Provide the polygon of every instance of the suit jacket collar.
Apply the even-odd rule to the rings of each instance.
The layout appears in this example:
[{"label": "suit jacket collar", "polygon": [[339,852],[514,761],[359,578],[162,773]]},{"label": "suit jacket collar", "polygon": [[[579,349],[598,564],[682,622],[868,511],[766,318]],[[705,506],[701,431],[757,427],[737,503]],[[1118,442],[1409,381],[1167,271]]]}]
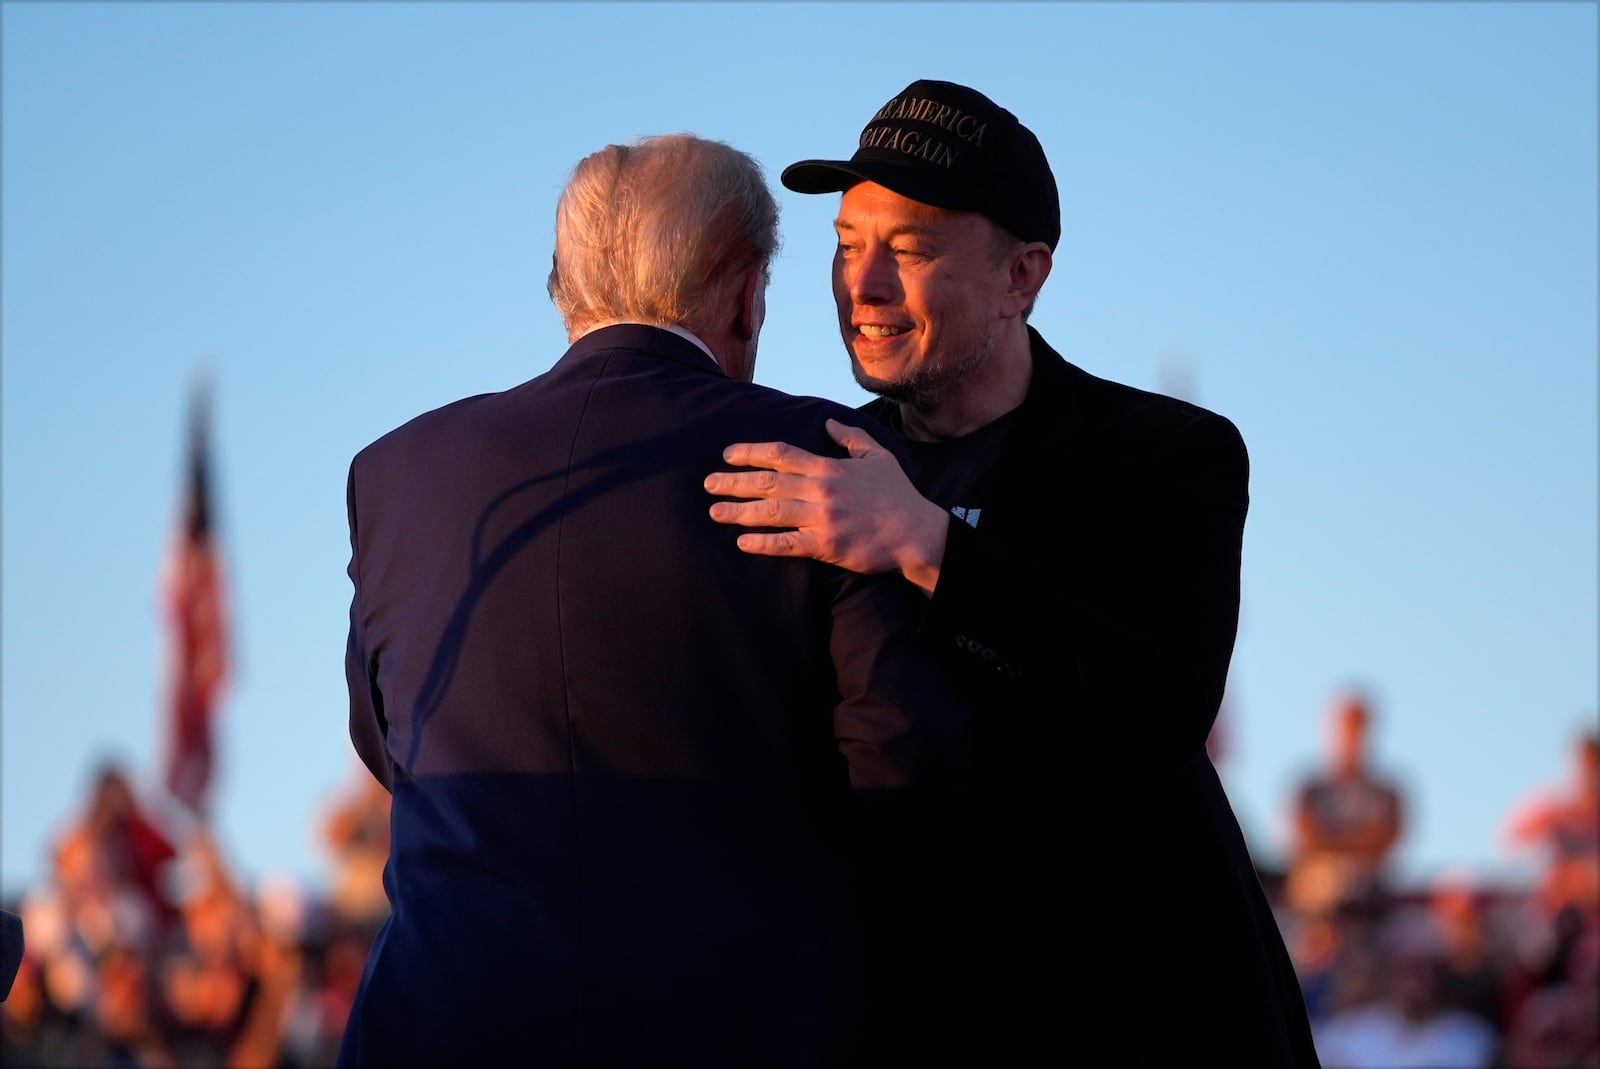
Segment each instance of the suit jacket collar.
[{"label": "suit jacket collar", "polygon": [[1032,362],[1032,376],[1022,404],[1015,435],[1031,442],[1061,441],[1081,430],[1080,406],[1084,372],[1069,363],[1047,343],[1031,324],[1028,329]]},{"label": "suit jacket collar", "polygon": [[726,377],[726,373],[710,355],[686,337],[663,327],[633,323],[618,323],[600,327],[585,334],[572,343],[563,359],[578,358],[594,353],[618,349],[641,351],[698,370],[712,372]]}]

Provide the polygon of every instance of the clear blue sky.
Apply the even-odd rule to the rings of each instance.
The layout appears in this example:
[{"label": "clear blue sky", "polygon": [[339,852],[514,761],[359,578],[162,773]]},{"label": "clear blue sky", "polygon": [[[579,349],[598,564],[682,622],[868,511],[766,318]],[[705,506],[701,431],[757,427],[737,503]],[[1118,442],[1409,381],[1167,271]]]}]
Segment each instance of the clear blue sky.
[{"label": "clear blue sky", "polygon": [[[1012,109],[1040,135],[1062,187],[1064,237],[1033,321],[1067,358],[1096,374],[1188,395],[1236,420],[1253,455],[1242,621],[1231,686],[1225,780],[1262,860],[1277,860],[1292,782],[1319,757],[1325,706],[1348,683],[1375,695],[1377,762],[1404,782],[1413,809],[1399,864],[1409,879],[1454,866],[1502,877],[1526,872],[1496,839],[1502,817],[1525,793],[1562,777],[1570,739],[1597,714],[1596,10],[1595,3],[705,3],[3,3],[3,21],[3,305],[1,880],[8,895],[43,875],[48,841],[81,803],[95,758],[116,752],[155,790],[165,649],[156,582],[179,500],[185,391],[198,369],[214,372],[218,523],[230,578],[236,672],[221,709],[217,825],[226,854],[244,874],[324,878],[315,822],[354,774],[341,663],[349,595],[343,480],[354,451],[409,416],[470,393],[506,388],[548,368],[565,344],[545,291],[554,201],[572,163],[607,142],[682,129],[736,143],[776,173],[797,158],[848,153],[871,110],[919,76],[965,81]],[[859,404],[836,331],[827,280],[834,200],[778,190],[784,226],[757,380]]]}]

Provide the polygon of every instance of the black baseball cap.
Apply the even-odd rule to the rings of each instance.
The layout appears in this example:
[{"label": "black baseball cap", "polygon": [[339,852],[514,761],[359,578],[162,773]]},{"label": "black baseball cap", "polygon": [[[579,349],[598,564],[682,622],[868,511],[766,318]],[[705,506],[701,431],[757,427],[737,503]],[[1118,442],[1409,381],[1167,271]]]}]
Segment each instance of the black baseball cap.
[{"label": "black baseball cap", "polygon": [[783,185],[796,192],[810,194],[842,191],[867,179],[906,197],[935,207],[981,213],[1024,241],[1043,241],[1054,251],[1061,233],[1058,189],[1043,150],[1035,135],[1010,112],[975,90],[949,81],[917,80],[878,109],[861,132],[858,148],[849,160],[804,160],[787,166],[780,175]]}]

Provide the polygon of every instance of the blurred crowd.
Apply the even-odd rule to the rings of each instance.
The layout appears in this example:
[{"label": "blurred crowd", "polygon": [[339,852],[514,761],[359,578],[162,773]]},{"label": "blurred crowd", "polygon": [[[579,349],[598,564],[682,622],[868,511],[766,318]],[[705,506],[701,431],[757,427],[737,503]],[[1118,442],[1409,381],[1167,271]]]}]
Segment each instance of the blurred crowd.
[{"label": "blurred crowd", "polygon": [[318,830],[332,870],[327,892],[315,895],[285,878],[268,878],[249,887],[232,868],[225,849],[202,823],[156,819],[159,806],[141,804],[128,769],[112,761],[96,770],[86,803],[53,845],[49,877],[5,907],[21,915],[27,948],[0,1023],[0,1066],[165,1069],[200,1067],[304,1069],[332,1064],[368,949],[388,912],[380,877],[388,851],[389,795],[368,775],[356,777],[347,793],[335,797]]},{"label": "blurred crowd", "polygon": [[1292,845],[1283,873],[1263,873],[1302,984],[1322,1064],[1328,1069],[1586,1069],[1600,1066],[1600,739],[1589,731],[1575,737],[1561,780],[1530,793],[1500,828],[1506,848],[1532,852],[1539,876],[1528,886],[1485,886],[1448,871],[1422,887],[1396,886],[1390,864],[1405,833],[1407,807],[1404,786],[1374,763],[1371,744],[1373,713],[1365,696],[1342,695],[1329,709],[1324,761],[1305,775],[1292,802]]},{"label": "blurred crowd", "polygon": [[[86,801],[53,845],[49,877],[4,907],[22,915],[28,949],[0,1019],[0,1066],[307,1069],[331,1065],[368,949],[388,912],[380,878],[388,849],[388,794],[364,773],[333,798],[316,831],[327,853],[331,877],[319,892],[273,877],[248,886],[230,866],[226,849],[202,823],[176,828],[140,799],[128,768],[111,761],[96,769]],[[1407,827],[1406,790],[1372,760],[1372,705],[1354,693],[1330,705],[1325,751],[1304,776],[1291,802],[1292,844],[1281,867],[1261,871],[1298,970],[1325,1069],[1600,1069],[1600,738],[1586,732],[1574,740],[1566,774],[1509,813],[1502,833],[1507,847],[1532,852],[1539,877],[1525,886],[1487,886],[1446,873],[1424,887],[1397,886],[1390,865]]]}]

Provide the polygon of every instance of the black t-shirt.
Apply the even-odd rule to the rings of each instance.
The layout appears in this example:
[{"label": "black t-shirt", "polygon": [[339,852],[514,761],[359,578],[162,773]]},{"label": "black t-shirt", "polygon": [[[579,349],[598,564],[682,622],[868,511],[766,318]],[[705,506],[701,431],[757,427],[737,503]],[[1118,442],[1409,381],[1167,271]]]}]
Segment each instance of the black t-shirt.
[{"label": "black t-shirt", "polygon": [[909,463],[912,480],[925,497],[946,508],[973,527],[977,526],[986,494],[1006,440],[1017,419],[1017,409],[960,438],[931,442],[909,439],[902,433],[898,407],[890,407],[884,420],[898,433]]}]

